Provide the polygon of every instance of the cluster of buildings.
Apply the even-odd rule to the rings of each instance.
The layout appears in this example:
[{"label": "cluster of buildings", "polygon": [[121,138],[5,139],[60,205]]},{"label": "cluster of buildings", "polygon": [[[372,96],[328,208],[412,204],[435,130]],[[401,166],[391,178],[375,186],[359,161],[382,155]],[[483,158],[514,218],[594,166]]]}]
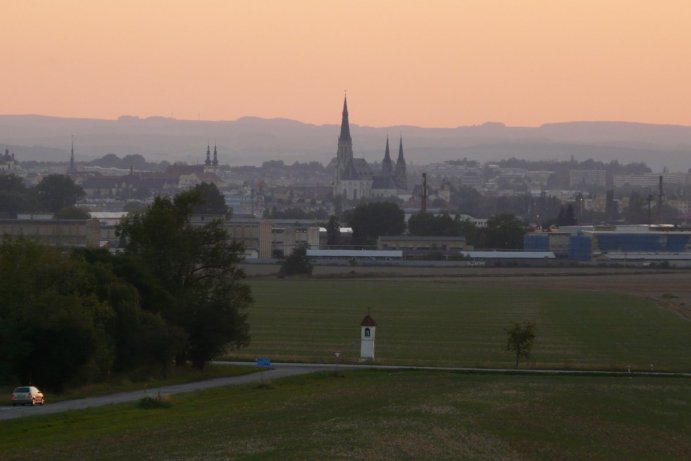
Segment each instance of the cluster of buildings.
[{"label": "cluster of buildings", "polygon": [[407,193],[407,172],[403,149],[402,136],[399,142],[398,156],[395,166],[390,156],[389,141],[387,136],[384,157],[382,161],[380,171],[374,173],[364,158],[354,158],[352,143],[350,132],[347,100],[344,100],[340,133],[339,137],[334,176],[333,191],[333,196],[346,201],[357,201],[361,199],[397,197],[401,193]]},{"label": "cluster of buildings", "polygon": [[596,264],[607,264],[648,265],[657,264],[675,266],[691,266],[691,229],[660,225],[615,225],[613,226],[564,226],[551,232],[535,232],[526,234],[524,238],[524,250],[529,251],[553,252],[557,258],[579,263]]},{"label": "cluster of buildings", "polygon": [[[173,164],[161,171],[101,171],[75,162],[74,143],[71,148],[67,174],[87,192],[83,205],[91,210],[92,219],[60,221],[48,216],[23,215],[13,220],[0,220],[0,236],[27,236],[53,245],[117,248],[120,243],[114,232],[126,203],[133,201],[145,204],[157,195],[171,195],[204,182],[215,184],[224,195],[227,204],[233,211],[231,220],[220,216],[195,216],[195,224],[202,224],[210,219],[222,218],[231,238],[243,244],[248,258],[262,260],[285,256],[298,246],[307,247],[315,258],[349,259],[358,258],[413,259],[436,255],[444,259],[512,260],[539,259],[585,263],[658,262],[691,263],[691,232],[662,226],[594,226],[564,227],[552,232],[534,232],[526,234],[523,252],[478,252],[468,247],[464,237],[424,237],[402,236],[380,238],[377,247],[366,253],[346,249],[350,230],[342,229],[343,249],[329,249],[326,245],[326,230],[320,225],[341,206],[351,206],[362,200],[379,199],[396,199],[409,213],[418,211],[427,198],[451,205],[454,191],[463,186],[472,187],[484,194],[507,195],[521,193],[544,197],[546,193],[563,201],[576,202],[581,209],[603,211],[627,205],[626,198],[615,199],[612,190],[622,188],[659,188],[661,197],[662,184],[683,187],[691,186],[691,173],[663,173],[611,174],[603,169],[570,169],[567,175],[559,174],[561,183],[555,182],[555,172],[476,163],[472,161],[453,161],[417,167],[406,165],[401,135],[396,162],[392,159],[388,136],[380,165],[354,156],[347,102],[344,98],[336,156],[327,166],[316,164],[285,165],[282,161],[265,162],[261,167],[229,167],[220,165],[217,146],[207,145],[205,158],[196,165]],[[19,174],[21,168],[14,155],[6,149],[0,156],[0,174]],[[281,209],[292,209],[324,215],[310,219],[279,219]],[[666,199],[665,203],[687,213],[691,211],[688,201],[680,197]],[[430,183],[410,179],[424,176]],[[487,220],[473,220],[481,228]]]},{"label": "cluster of buildings", "polygon": [[17,164],[14,153],[10,153],[9,149],[5,148],[4,154],[0,155],[0,174],[14,174],[17,169]]}]

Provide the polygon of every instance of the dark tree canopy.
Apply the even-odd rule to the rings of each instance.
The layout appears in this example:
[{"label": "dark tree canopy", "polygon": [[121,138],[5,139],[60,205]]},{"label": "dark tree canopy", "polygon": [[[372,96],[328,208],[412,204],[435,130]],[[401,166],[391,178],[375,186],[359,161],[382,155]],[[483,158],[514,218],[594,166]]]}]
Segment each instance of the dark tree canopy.
[{"label": "dark tree canopy", "polygon": [[515,367],[518,367],[519,361],[521,357],[529,359],[534,341],[535,337],[535,324],[528,322],[522,324],[516,322],[510,327],[505,329],[507,336],[506,350],[511,351],[515,353]]},{"label": "dark tree canopy", "polygon": [[46,176],[36,187],[36,193],[38,206],[41,211],[49,211],[54,213],[63,208],[74,206],[78,200],[84,197],[85,193],[81,186],[75,184],[69,176],[55,174]]},{"label": "dark tree canopy", "polygon": [[313,266],[307,255],[305,247],[296,247],[288,257],[286,258],[281,266],[279,274],[281,276],[306,275],[312,275]]},{"label": "dark tree canopy", "polygon": [[500,214],[489,219],[485,230],[486,238],[486,246],[490,248],[505,249],[523,249],[523,238],[525,230],[522,222],[514,216],[510,214]]},{"label": "dark tree canopy", "polygon": [[113,350],[107,339],[107,327],[114,317],[109,305],[93,295],[97,282],[94,272],[83,262],[73,259],[57,250],[27,240],[19,239],[12,241],[6,241],[0,245],[0,291],[2,301],[0,305],[0,366],[0,375],[13,376],[24,382],[32,381],[54,390],[61,390],[65,383],[80,376],[86,380],[107,373],[112,362]]},{"label": "dark tree canopy", "polygon": [[194,206],[194,213],[203,214],[211,214],[226,215],[228,211],[224,196],[220,192],[218,188],[215,184],[202,182],[193,188],[192,191],[199,194],[199,203]]},{"label": "dark tree canopy", "polygon": [[[150,372],[158,376],[165,374],[177,352],[183,345],[184,334],[157,314],[145,309],[157,296],[167,302],[155,288],[155,280],[134,265],[129,257],[111,254],[104,250],[76,250],[70,253],[19,238],[0,243],[0,284],[0,358],[0,382],[31,382],[58,392],[68,383],[84,384],[102,379],[114,372]],[[137,280],[137,287],[121,274]]]},{"label": "dark tree canopy", "polygon": [[0,215],[15,217],[19,213],[29,211],[34,208],[35,202],[32,191],[25,187],[21,178],[12,174],[6,175],[0,173]]},{"label": "dark tree canopy", "polygon": [[200,191],[192,190],[177,195],[174,199],[157,197],[152,204],[143,211],[129,215],[120,225],[119,233],[127,242],[125,254],[138,260],[153,277],[162,290],[169,294],[170,305],[159,307],[163,317],[172,325],[184,331],[187,340],[184,353],[179,354],[178,361],[189,359],[199,368],[228,347],[240,347],[249,343],[249,329],[244,311],[252,301],[249,286],[243,283],[244,273],[237,267],[242,249],[239,245],[230,243],[222,221],[213,221],[201,226],[191,226],[190,220],[194,207],[200,203]]},{"label": "dark tree canopy", "polygon": [[340,224],[336,216],[332,215],[326,225],[327,241],[327,245],[332,246],[338,245],[340,242]]},{"label": "dark tree canopy", "polygon": [[577,224],[577,220],[575,214],[574,209],[572,204],[569,204],[565,207],[561,205],[559,213],[557,217],[557,226],[572,226]]},{"label": "dark tree canopy", "polygon": [[388,202],[375,202],[357,206],[348,217],[348,221],[353,230],[353,243],[360,245],[375,245],[379,236],[389,236],[402,234],[405,230],[405,225],[404,212],[397,204]]},{"label": "dark tree canopy", "polygon": [[460,221],[456,220],[446,213],[438,216],[428,213],[421,213],[411,216],[408,222],[409,234],[419,236],[458,236],[462,235],[462,229]]}]

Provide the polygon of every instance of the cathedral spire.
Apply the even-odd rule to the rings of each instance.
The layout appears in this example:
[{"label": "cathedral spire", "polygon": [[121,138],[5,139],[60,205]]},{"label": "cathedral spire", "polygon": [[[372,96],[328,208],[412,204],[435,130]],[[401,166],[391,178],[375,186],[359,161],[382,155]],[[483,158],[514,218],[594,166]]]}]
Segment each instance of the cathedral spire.
[{"label": "cathedral spire", "polygon": [[402,135],[399,142],[399,151],[397,161],[396,163],[394,176],[397,187],[404,190],[407,189],[407,172],[406,163],[404,158],[402,142]]},{"label": "cathedral spire", "polygon": [[211,161],[210,154],[211,156],[210,149],[210,144],[207,144],[206,158],[205,163],[206,166],[210,166],[211,165]]},{"label": "cathedral spire", "polygon": [[213,166],[218,166],[218,162],[217,147],[215,143],[214,147],[213,156],[213,160],[212,162]]},{"label": "cathedral spire", "polygon": [[348,111],[347,104],[347,97],[344,97],[344,100],[342,116],[341,130],[340,132],[339,141],[351,140],[349,125]]},{"label": "cathedral spire", "polygon": [[392,176],[394,172],[393,163],[390,156],[389,139],[387,135],[386,143],[385,154],[384,158],[382,162],[382,174],[388,176]]}]

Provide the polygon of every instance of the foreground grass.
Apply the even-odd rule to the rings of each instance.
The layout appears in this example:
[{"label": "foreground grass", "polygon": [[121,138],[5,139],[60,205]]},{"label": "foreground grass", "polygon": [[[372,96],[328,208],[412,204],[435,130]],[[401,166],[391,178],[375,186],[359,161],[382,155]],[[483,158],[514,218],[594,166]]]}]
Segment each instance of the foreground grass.
[{"label": "foreground grass", "polygon": [[[201,371],[190,366],[175,367],[170,370],[167,377],[154,378],[147,376],[141,376],[117,375],[113,376],[105,382],[89,384],[82,386],[70,386],[62,394],[53,394],[47,391],[46,400],[52,402],[98,396],[164,386],[188,383],[216,378],[237,376],[257,372],[256,367],[217,365],[210,364]],[[5,386],[0,387],[1,395],[9,397],[2,401],[0,405],[11,405],[9,396],[15,386]]]},{"label": "foreground grass", "polygon": [[0,437],[0,459],[62,460],[87,459],[120,460],[140,459],[239,460],[294,459],[466,459],[470,460],[521,459],[599,460],[686,459],[691,449],[691,380],[680,378],[615,378],[560,376],[484,375],[432,372],[346,371],[340,378],[328,373],[281,380],[263,388],[252,386],[230,387],[174,397],[172,407],[150,410],[137,409],[135,403],[4,422]]},{"label": "foreground grass", "polygon": [[503,349],[507,338],[503,329],[515,321],[532,321],[538,326],[531,367],[631,370],[664,370],[691,371],[691,324],[672,313],[659,308],[651,300],[618,294],[529,289],[491,289],[458,281],[449,282],[320,280],[284,281],[256,280],[251,282],[255,303],[249,313],[253,341],[248,349],[232,353],[233,358],[253,360],[256,356],[267,356],[275,360],[329,362],[335,351],[342,352],[346,361],[356,361],[359,356],[359,323],[369,309],[379,325],[376,334],[377,360],[382,363],[451,366],[513,367],[513,355]]}]

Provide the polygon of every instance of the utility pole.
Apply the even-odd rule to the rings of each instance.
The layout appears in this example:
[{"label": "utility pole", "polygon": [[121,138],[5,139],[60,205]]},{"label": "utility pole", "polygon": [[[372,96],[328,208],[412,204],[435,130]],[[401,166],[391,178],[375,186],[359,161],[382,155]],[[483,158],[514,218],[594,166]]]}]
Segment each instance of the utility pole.
[{"label": "utility pole", "polygon": [[662,214],[662,205],[664,192],[663,191],[663,176],[661,175],[660,174],[659,179],[658,195],[657,206],[657,222],[659,225],[662,221],[661,222]]},{"label": "utility pole", "polygon": [[653,199],[653,195],[648,195],[647,199],[648,205],[648,226],[650,227],[652,223],[651,222],[651,204]]}]

